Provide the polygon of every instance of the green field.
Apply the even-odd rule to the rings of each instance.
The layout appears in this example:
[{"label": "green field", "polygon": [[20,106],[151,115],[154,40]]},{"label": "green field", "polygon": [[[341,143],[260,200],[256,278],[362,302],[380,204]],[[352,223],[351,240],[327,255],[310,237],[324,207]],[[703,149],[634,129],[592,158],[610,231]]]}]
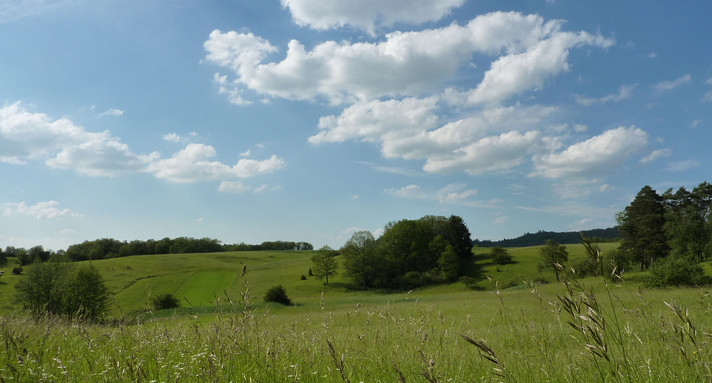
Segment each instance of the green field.
[{"label": "green field", "polygon": [[[479,249],[471,271],[481,276],[474,290],[459,282],[400,292],[352,290],[340,274],[327,286],[313,276],[301,281],[311,265],[311,252],[250,252],[140,256],[94,261],[115,295],[110,322],[99,326],[55,320],[31,321],[12,304],[13,286],[19,277],[9,275],[10,264],[0,279],[0,378],[5,381],[112,381],[359,382],[466,382],[476,381],[541,382],[577,381],[694,382],[712,380],[712,299],[707,288],[687,289],[644,289],[640,284],[641,273],[625,274],[623,283],[607,284],[600,277],[581,280],[583,290],[556,283],[552,271],[538,272],[538,247],[509,249],[516,263],[498,266],[490,263],[484,249]],[[181,299],[182,309],[149,313],[151,295],[171,292]],[[296,306],[289,307],[261,302],[265,290],[282,283]],[[571,263],[586,256],[581,245],[568,246]],[[578,308],[573,316],[566,311],[565,301]]]}]

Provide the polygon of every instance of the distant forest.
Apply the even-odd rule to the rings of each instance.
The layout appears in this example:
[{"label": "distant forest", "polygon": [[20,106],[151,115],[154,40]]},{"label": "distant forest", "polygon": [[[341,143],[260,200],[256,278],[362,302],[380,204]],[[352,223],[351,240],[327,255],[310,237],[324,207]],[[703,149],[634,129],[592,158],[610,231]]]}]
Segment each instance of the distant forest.
[{"label": "distant forest", "polygon": [[473,245],[481,247],[517,247],[540,246],[545,244],[547,240],[552,240],[560,244],[572,244],[581,243],[581,233],[592,242],[611,242],[619,239],[620,235],[618,226],[609,228],[588,230],[583,231],[561,232],[538,231],[537,233],[528,233],[516,238],[496,241],[486,240],[473,240]]}]

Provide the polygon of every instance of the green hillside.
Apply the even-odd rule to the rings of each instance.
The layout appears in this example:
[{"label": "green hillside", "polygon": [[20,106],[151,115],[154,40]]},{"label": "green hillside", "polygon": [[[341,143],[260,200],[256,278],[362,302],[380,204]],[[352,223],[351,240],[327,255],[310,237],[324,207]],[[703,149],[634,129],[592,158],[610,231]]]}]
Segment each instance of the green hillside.
[{"label": "green hillside", "polygon": [[[312,251],[258,251],[196,254],[177,254],[134,256],[93,261],[93,266],[100,271],[114,295],[112,315],[126,314],[148,309],[151,296],[170,292],[179,299],[183,307],[215,306],[216,298],[225,303],[228,297],[236,301],[245,290],[247,281],[250,295],[255,303],[261,304],[263,294],[272,286],[282,284],[294,302],[302,306],[319,304],[322,291],[328,291],[332,300],[351,302],[365,300],[383,300],[379,291],[353,291],[349,282],[340,274],[330,279],[330,285],[325,287],[322,281],[313,277],[301,280],[302,275],[307,276],[311,264]],[[503,265],[494,265],[489,258],[487,248],[476,249],[474,258],[468,274],[477,279],[475,290],[492,290],[495,286],[487,277],[497,282],[496,287],[501,289],[523,285],[527,282],[548,283],[555,281],[554,273],[546,271],[539,272],[537,266],[540,261],[539,247],[509,248],[514,263]],[[15,283],[21,276],[9,275],[15,260],[11,260],[0,280],[0,312],[8,313],[16,309],[12,301]],[[426,296],[466,291],[464,282],[420,288],[419,293]],[[571,263],[584,258],[586,253],[581,245],[568,245]],[[600,245],[604,250],[614,248],[618,244],[609,243]],[[399,296],[400,292],[388,292],[387,297]],[[243,265],[246,269],[245,277],[241,276]]]}]

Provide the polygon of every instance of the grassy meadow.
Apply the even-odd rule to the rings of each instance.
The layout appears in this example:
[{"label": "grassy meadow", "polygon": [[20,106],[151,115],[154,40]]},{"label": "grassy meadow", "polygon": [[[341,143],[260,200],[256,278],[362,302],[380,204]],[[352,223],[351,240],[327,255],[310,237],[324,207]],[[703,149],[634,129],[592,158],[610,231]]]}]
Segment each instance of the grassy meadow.
[{"label": "grassy meadow", "polygon": [[[341,275],[330,279],[329,287],[313,277],[301,280],[311,267],[310,252],[248,252],[138,256],[94,261],[115,295],[110,319],[105,324],[88,324],[55,319],[32,321],[13,305],[14,284],[19,277],[10,275],[12,261],[0,279],[0,381],[175,382],[491,382],[555,382],[568,381],[695,382],[712,380],[712,297],[707,289],[642,289],[639,273],[626,274],[623,282],[607,283],[599,278],[582,279],[575,284],[556,283],[552,271],[538,271],[539,247],[509,249],[516,263],[496,266],[489,261],[485,249],[477,249],[472,271],[483,276],[471,290],[461,282],[401,292],[351,290]],[[288,307],[261,302],[266,289],[281,283],[296,305]],[[173,292],[181,301],[181,309],[150,312],[150,296]],[[571,263],[586,256],[582,245],[567,246]]]}]

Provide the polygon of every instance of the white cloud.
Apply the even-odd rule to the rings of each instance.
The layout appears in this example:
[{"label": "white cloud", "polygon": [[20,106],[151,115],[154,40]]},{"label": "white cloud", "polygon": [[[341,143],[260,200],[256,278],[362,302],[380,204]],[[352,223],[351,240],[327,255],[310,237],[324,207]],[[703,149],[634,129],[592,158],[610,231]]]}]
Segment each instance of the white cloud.
[{"label": "white cloud", "polygon": [[702,97],[701,101],[704,102],[712,102],[712,91],[707,91],[703,97]]},{"label": "white cloud", "polygon": [[139,170],[149,162],[153,155],[139,155],[131,152],[128,146],[106,131],[99,133],[89,132],[65,118],[54,120],[45,114],[29,112],[18,102],[0,107],[0,148],[6,163],[22,164],[29,160],[46,160],[46,164],[52,167],[73,170],[81,174],[96,176],[113,176],[122,172]]},{"label": "white cloud", "polygon": [[408,185],[398,189],[392,188],[386,189],[385,192],[390,195],[402,198],[413,199],[426,199],[430,197],[430,195],[422,191],[420,186],[416,185]]},{"label": "white cloud", "polygon": [[489,172],[504,171],[519,165],[523,162],[524,157],[531,153],[534,144],[539,141],[540,135],[539,131],[531,131],[523,134],[516,132],[504,133],[498,136],[489,136],[476,141],[451,153],[429,157],[423,169],[428,172],[437,173],[447,173],[463,171],[471,175],[477,175]]},{"label": "white cloud", "polygon": [[119,109],[113,108],[112,108],[100,114],[99,115],[100,118],[106,116],[118,117],[123,115],[124,113],[124,111]]},{"label": "white cloud", "polygon": [[55,201],[49,201],[39,202],[34,205],[29,206],[28,207],[24,201],[17,203],[6,203],[3,212],[3,216],[22,215],[35,217],[38,220],[48,220],[63,217],[81,217],[81,215],[74,213],[68,209],[58,209],[59,202]]},{"label": "white cloud", "polygon": [[649,163],[659,158],[665,157],[669,157],[672,153],[673,152],[669,149],[665,148],[666,149],[661,149],[653,151],[649,155],[645,157],[640,160],[640,163],[645,164]]},{"label": "white cloud", "polygon": [[72,0],[3,0],[2,4],[0,4],[0,23],[3,23],[12,21],[42,13],[59,6],[72,3]]},{"label": "white cloud", "polygon": [[248,150],[239,154],[240,157],[249,157],[251,154],[251,150]]},{"label": "white cloud", "polygon": [[621,127],[604,132],[600,135],[572,145],[560,152],[534,157],[535,171],[530,175],[551,178],[560,178],[574,176],[586,176],[603,173],[621,166],[627,157],[647,145],[647,134],[639,128],[631,127]]},{"label": "white cloud", "polygon": [[363,30],[373,34],[376,27],[390,26],[400,22],[413,24],[439,20],[446,15],[454,8],[460,7],[465,0],[320,0],[281,0],[282,6],[290,11],[295,22],[301,26],[308,26],[314,29],[321,30],[349,26]]},{"label": "white cloud", "polygon": [[451,184],[433,192],[424,191],[419,185],[410,185],[399,188],[391,188],[383,190],[388,194],[396,197],[409,199],[428,200],[447,205],[472,206],[486,206],[487,204],[473,199],[477,194],[477,190],[473,189],[468,189],[466,185],[462,184]]},{"label": "white cloud", "polygon": [[581,198],[597,192],[603,192],[609,189],[609,185],[603,184],[601,179],[571,178],[573,179],[567,179],[553,185],[554,192],[559,198],[566,199]]},{"label": "white cloud", "polygon": [[509,217],[507,216],[500,216],[495,219],[493,223],[497,225],[499,225],[507,223],[509,221]]},{"label": "white cloud", "polygon": [[617,93],[612,93],[602,97],[598,98],[588,98],[581,95],[575,95],[576,100],[578,104],[585,106],[589,106],[593,104],[599,103],[618,102],[627,99],[631,97],[635,88],[638,84],[633,84],[631,85],[624,85],[619,88]]},{"label": "white cloud", "polygon": [[706,81],[705,79],[705,84],[710,85],[712,85],[712,77],[710,79],[709,77]]},{"label": "white cloud", "polygon": [[427,130],[435,127],[437,123],[437,117],[435,113],[437,99],[433,97],[425,99],[410,98],[403,100],[372,101],[357,103],[345,109],[340,116],[329,116],[320,118],[319,125],[320,132],[316,135],[309,138],[309,142],[313,144],[319,144],[327,142],[341,142],[354,139],[370,142],[380,142],[382,146],[382,151],[386,157],[394,157],[399,150],[395,148],[406,144],[406,140],[422,133]]},{"label": "white cloud", "polygon": [[682,172],[690,170],[698,167],[702,164],[698,161],[694,160],[686,160],[682,161],[678,161],[672,162],[667,166],[666,171],[673,172]]},{"label": "white cloud", "polygon": [[321,119],[319,124],[320,132],[308,140],[312,143],[339,142],[347,140],[358,140],[380,145],[382,155],[387,158],[420,159],[427,160],[423,170],[429,172],[444,173],[458,171],[465,171],[471,174],[480,174],[492,171],[506,170],[519,164],[527,154],[531,154],[531,146],[538,143],[540,135],[537,131],[498,133],[516,127],[523,130],[538,125],[556,109],[545,107],[498,107],[486,108],[468,118],[459,120],[437,127],[437,108],[436,97],[424,99],[414,99],[360,102],[346,108],[340,116],[328,116]]},{"label": "white cloud", "polygon": [[687,74],[683,76],[674,80],[668,81],[664,81],[653,85],[653,88],[659,91],[666,91],[674,89],[681,85],[691,81],[691,75]]},{"label": "white cloud", "polygon": [[183,137],[182,137],[176,133],[168,133],[162,136],[163,141],[164,140],[170,142],[181,142],[183,139]]},{"label": "white cloud", "polygon": [[113,176],[124,173],[139,171],[158,156],[155,152],[149,155],[139,155],[131,152],[127,145],[122,143],[116,138],[110,136],[107,132],[89,134],[85,142],[63,148],[55,157],[47,160],[46,164],[51,167],[69,170],[73,170],[77,173],[92,176]]},{"label": "white cloud", "polygon": [[473,54],[503,55],[493,63],[482,82],[469,96],[470,103],[488,103],[501,101],[512,95],[526,90],[540,88],[546,78],[567,69],[568,49],[584,45],[606,47],[612,44],[612,40],[582,32],[576,33],[560,32],[562,22],[558,20],[546,22],[539,16],[516,13],[495,12],[477,17],[464,26],[453,24],[446,27],[413,32],[395,32],[387,35],[384,41],[373,43],[353,43],[329,41],[319,44],[309,51],[298,41],[292,40],[282,61],[264,63],[263,60],[277,49],[266,40],[249,33],[213,31],[204,45],[209,61],[231,70],[236,78],[230,82],[224,75],[216,75],[216,80],[234,103],[247,103],[242,97],[245,88],[266,96],[311,101],[323,98],[334,104],[364,100],[387,96],[413,96],[436,89],[470,61]]},{"label": "white cloud", "polygon": [[528,48],[525,52],[503,56],[493,63],[480,84],[468,96],[468,103],[472,104],[500,102],[515,94],[528,90],[538,90],[542,88],[546,79],[563,71],[568,71],[569,67],[567,61],[569,49],[581,45],[588,45],[606,48],[613,44],[611,40],[581,32],[577,33],[555,32],[548,38],[540,41]]},{"label": "white cloud", "polygon": [[584,218],[569,226],[570,231],[571,230],[584,230],[591,227],[592,222],[593,224],[593,219],[591,218]]},{"label": "white cloud", "polygon": [[147,167],[147,171],[153,173],[156,177],[179,183],[190,183],[202,181],[221,180],[240,178],[246,178],[261,174],[270,173],[285,167],[284,160],[274,155],[267,159],[262,161],[247,159],[242,159],[232,166],[216,161],[209,161],[218,154],[213,146],[201,144],[189,144],[186,148],[174,154],[171,158],[156,160]]}]

